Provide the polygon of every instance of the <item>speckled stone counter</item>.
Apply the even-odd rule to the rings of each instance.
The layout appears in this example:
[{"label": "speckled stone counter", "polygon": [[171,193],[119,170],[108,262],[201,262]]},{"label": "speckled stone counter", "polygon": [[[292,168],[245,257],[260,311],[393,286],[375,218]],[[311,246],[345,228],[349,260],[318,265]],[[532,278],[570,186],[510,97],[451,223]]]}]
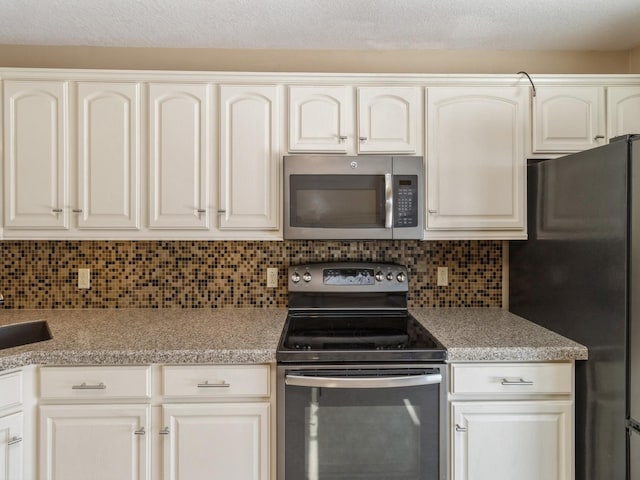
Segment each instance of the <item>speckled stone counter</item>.
[{"label": "speckled stone counter", "polygon": [[452,308],[450,309],[412,309],[412,313],[447,349],[449,362],[468,361],[540,361],[587,360],[588,350],[584,346],[502,309],[464,308]]},{"label": "speckled stone counter", "polygon": [[[36,320],[47,320],[54,339],[0,351],[0,370],[32,364],[105,364],[192,363],[265,363],[275,361],[275,352],[286,316],[286,309],[278,308],[268,309],[231,308],[227,309],[174,309],[0,310],[0,325]],[[501,309],[472,308],[440,309],[411,309],[412,314],[447,348],[449,361],[533,361],[587,359],[587,348]]]},{"label": "speckled stone counter", "polygon": [[167,363],[262,363],[275,361],[275,351],[286,315],[286,309],[257,309],[232,308],[228,309],[97,309],[75,310],[65,309],[43,310],[0,310],[0,325],[33,320],[47,320],[54,339],[46,341],[0,351],[0,370],[31,364],[132,364]]}]

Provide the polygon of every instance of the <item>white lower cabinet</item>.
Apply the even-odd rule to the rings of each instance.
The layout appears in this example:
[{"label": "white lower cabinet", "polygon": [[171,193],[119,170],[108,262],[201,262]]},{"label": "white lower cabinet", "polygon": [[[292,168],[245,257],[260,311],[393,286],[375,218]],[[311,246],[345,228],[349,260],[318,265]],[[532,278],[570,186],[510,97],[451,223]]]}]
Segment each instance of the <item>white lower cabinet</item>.
[{"label": "white lower cabinet", "polygon": [[25,429],[23,409],[23,371],[14,371],[0,376],[0,480],[7,480],[24,479],[30,470],[25,468],[25,443],[31,444],[31,439],[25,439]]},{"label": "white lower cabinet", "polygon": [[[270,480],[272,467],[271,457],[272,425],[271,373],[269,365],[150,365],[144,366],[53,366],[39,368],[39,480]],[[22,437],[22,413],[0,418],[0,449],[5,449],[5,455],[0,460],[0,480],[33,480],[19,472],[22,462],[16,440]],[[7,402],[16,403],[15,398],[5,395]]]},{"label": "white lower cabinet", "polygon": [[221,479],[246,480],[267,480],[269,476],[269,437],[270,407],[268,403],[232,403],[228,404],[213,404],[163,405],[162,410],[162,430],[163,480],[198,480]]},{"label": "white lower cabinet", "polygon": [[573,440],[572,431],[572,401],[497,402],[452,402],[453,433],[453,480],[514,480],[568,480],[572,478],[571,452]]},{"label": "white lower cabinet", "polygon": [[451,369],[450,414],[451,462],[451,480],[574,480],[574,424],[573,363],[559,363],[515,363],[453,364]]},{"label": "white lower cabinet", "polygon": [[11,480],[24,478],[23,451],[23,415],[20,411],[6,416],[0,417],[0,480]]},{"label": "white lower cabinet", "polygon": [[146,480],[150,478],[149,457],[150,445],[148,433],[150,426],[150,407],[146,405],[52,405],[40,407],[40,480]]}]

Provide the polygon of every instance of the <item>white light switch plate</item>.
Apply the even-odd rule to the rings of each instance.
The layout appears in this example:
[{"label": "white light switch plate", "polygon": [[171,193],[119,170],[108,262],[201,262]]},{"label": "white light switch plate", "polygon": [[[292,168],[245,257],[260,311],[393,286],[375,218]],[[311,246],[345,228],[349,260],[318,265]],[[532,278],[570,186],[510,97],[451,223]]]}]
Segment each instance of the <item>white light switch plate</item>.
[{"label": "white light switch plate", "polygon": [[448,286],[448,267],[438,267],[437,270],[437,286]]},{"label": "white light switch plate", "polygon": [[79,269],[78,270],[78,288],[81,289],[90,289],[90,269],[86,268],[81,268]]}]

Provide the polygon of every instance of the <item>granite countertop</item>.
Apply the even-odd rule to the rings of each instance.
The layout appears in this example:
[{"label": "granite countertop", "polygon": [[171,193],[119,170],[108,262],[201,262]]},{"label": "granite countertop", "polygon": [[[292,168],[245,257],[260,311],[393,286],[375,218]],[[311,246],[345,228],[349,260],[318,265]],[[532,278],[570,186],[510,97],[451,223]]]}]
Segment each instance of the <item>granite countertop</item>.
[{"label": "granite countertop", "polygon": [[[0,351],[0,370],[33,364],[115,364],[182,363],[267,363],[275,361],[275,352],[286,316],[286,308],[253,309],[249,308],[228,308],[224,309],[112,309],[0,310],[0,325],[37,320],[47,320],[54,339]],[[449,361],[541,361],[587,359],[587,351],[585,347],[501,309],[471,308],[411,309],[415,317],[447,348]]]}]

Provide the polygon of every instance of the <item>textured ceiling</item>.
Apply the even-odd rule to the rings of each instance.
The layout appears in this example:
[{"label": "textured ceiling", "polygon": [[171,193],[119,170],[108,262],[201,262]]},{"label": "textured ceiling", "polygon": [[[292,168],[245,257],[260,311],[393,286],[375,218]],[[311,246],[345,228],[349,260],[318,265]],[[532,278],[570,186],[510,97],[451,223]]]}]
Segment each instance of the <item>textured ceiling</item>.
[{"label": "textured ceiling", "polygon": [[640,0],[165,0],[0,0],[0,44],[212,48],[343,49],[437,49],[512,50],[626,50],[640,46]]}]

